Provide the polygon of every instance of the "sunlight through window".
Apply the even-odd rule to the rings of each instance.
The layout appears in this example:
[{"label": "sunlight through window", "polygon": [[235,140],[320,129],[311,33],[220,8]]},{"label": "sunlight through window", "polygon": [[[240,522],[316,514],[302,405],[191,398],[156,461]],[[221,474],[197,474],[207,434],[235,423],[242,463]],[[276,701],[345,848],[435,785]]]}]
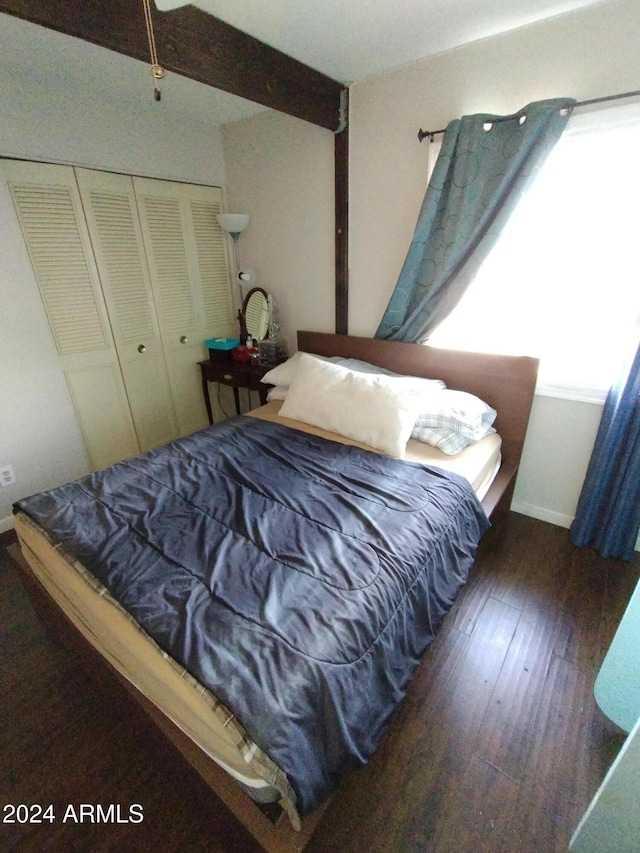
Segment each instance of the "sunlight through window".
[{"label": "sunlight through window", "polygon": [[433,334],[428,344],[450,348],[529,355],[540,357],[539,391],[584,399],[604,399],[624,352],[640,323],[640,155],[640,104],[574,115],[537,179],[510,220],[499,241],[456,309]]}]

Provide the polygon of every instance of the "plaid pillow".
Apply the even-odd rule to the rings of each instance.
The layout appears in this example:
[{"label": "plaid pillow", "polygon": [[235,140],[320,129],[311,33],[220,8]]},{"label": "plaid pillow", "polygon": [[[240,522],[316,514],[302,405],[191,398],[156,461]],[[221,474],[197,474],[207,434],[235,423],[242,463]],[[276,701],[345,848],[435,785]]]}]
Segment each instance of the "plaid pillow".
[{"label": "plaid pillow", "polygon": [[438,448],[448,455],[456,454],[466,446],[495,431],[492,426],[497,414],[495,410],[477,397],[467,392],[444,389],[432,395],[429,400],[429,410],[419,413],[411,437]]}]

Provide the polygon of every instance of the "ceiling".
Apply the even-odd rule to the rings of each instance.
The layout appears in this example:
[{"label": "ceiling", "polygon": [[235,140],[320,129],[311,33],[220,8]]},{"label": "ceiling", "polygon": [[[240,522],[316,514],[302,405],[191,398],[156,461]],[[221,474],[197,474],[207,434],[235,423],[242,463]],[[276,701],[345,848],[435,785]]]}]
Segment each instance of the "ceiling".
[{"label": "ceiling", "polygon": [[[436,54],[548,18],[601,3],[606,0],[314,0],[251,0],[196,0],[193,5],[342,83],[352,83]],[[167,10],[188,4],[179,0],[154,0],[158,9]]]},{"label": "ceiling", "polygon": [[[264,0],[199,0],[194,5],[342,83],[361,81],[383,72],[529,23],[610,0],[315,0],[269,0],[267,15]],[[85,103],[113,100],[125,112],[134,112],[150,100],[153,85],[148,64],[6,14],[0,14],[0,73],[4,86],[18,86],[22,92],[38,87],[46,97],[46,91],[80,92]],[[265,107],[175,74],[168,74],[162,84],[163,102],[153,109],[170,111],[176,120],[197,121],[206,116],[207,124],[222,125],[260,112]],[[186,4],[178,0],[154,0],[159,10],[167,11]]]},{"label": "ceiling", "polygon": [[123,116],[134,115],[149,105],[157,112],[170,112],[174,120],[192,123],[201,119],[208,124],[221,125],[244,118],[264,110],[263,106],[176,74],[167,74],[161,85],[162,101],[158,104],[153,101],[153,81],[148,64],[81,40],[6,14],[0,14],[0,110],[3,90],[16,89],[28,96],[30,91],[43,97],[59,97],[58,92],[75,93],[80,106],[93,103],[116,102]]}]

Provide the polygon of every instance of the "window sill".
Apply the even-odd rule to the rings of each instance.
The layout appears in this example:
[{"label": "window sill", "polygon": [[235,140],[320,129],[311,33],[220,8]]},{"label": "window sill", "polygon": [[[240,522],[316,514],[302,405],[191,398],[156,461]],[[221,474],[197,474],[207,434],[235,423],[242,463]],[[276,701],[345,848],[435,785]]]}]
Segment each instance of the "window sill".
[{"label": "window sill", "polygon": [[607,396],[608,391],[601,389],[578,387],[574,387],[540,383],[536,386],[535,395],[555,398],[598,405],[603,406]]}]

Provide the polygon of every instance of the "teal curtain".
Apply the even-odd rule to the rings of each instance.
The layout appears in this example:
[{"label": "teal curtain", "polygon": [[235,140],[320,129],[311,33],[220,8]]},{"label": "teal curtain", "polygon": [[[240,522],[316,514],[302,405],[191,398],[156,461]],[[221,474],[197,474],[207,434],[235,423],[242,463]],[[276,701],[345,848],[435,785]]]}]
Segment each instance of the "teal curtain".
[{"label": "teal curtain", "polygon": [[486,114],[471,115],[450,122],[445,132],[440,153],[423,202],[412,242],[396,286],[376,334],[380,338],[422,343],[455,306],[496,241],[504,225],[539,168],[563,132],[575,101],[565,98],[532,103],[508,119]]}]

